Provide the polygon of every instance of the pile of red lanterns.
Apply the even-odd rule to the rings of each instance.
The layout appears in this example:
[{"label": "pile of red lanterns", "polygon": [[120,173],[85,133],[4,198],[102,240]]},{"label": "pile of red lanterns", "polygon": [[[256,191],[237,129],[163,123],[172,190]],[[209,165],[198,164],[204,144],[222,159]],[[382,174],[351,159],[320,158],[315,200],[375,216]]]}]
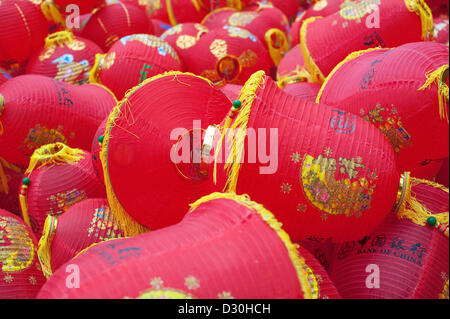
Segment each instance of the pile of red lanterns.
[{"label": "pile of red lanterns", "polygon": [[[0,298],[273,299],[449,299],[449,30],[448,1],[439,0],[0,0]],[[78,289],[67,286],[67,271],[76,266],[82,282]]]}]

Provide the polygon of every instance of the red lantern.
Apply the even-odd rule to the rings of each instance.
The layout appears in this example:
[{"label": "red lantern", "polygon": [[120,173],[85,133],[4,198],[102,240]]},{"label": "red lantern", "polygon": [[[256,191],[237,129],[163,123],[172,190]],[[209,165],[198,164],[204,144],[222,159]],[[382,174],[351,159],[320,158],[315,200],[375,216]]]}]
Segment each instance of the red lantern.
[{"label": "red lantern", "polygon": [[439,17],[434,19],[434,36],[435,42],[446,44],[448,47],[449,45],[449,19],[448,17],[444,18]]},{"label": "red lantern", "polygon": [[174,49],[166,42],[155,36],[144,34],[133,34],[122,38],[112,46],[106,55],[98,55],[95,66],[91,71],[90,78],[91,83],[97,82],[103,84],[113,91],[116,97],[120,100],[125,95],[126,91],[141,83],[146,79],[158,74],[170,71],[181,71],[181,66],[179,58]]},{"label": "red lantern", "polygon": [[228,7],[220,7],[222,8],[217,8],[208,13],[200,23],[209,29],[213,29],[219,27],[221,27],[228,24],[227,22],[230,16],[236,13],[240,12],[240,11],[234,8]]},{"label": "red lantern", "polygon": [[312,17],[304,21],[301,28],[301,37],[300,41],[306,65],[315,82],[322,83],[327,75],[331,72],[336,65],[352,52],[376,47],[395,47],[406,43],[426,40],[433,37],[433,22],[430,9],[423,0],[407,0],[403,1],[393,0],[370,0],[364,1],[351,2],[339,11],[324,18]]},{"label": "red lantern", "polygon": [[96,43],[106,52],[113,46],[113,44],[123,37],[128,35],[142,33],[152,33],[150,22],[145,13],[139,8],[133,5],[127,4],[119,2],[121,3],[104,6],[94,13],[92,17],[88,20],[81,33],[82,37],[89,39]]},{"label": "red lantern", "polygon": [[290,47],[294,47],[300,44],[300,31],[301,25],[303,21],[302,18],[302,14],[303,16],[304,12],[299,13],[294,21],[291,25],[290,27],[289,34]]},{"label": "red lantern", "polygon": [[[201,146],[202,131],[210,123],[219,122],[225,115],[231,103],[222,92],[209,81],[193,75],[176,72],[172,72],[146,80],[131,90],[110,114],[107,124],[102,145],[101,158],[108,196],[112,211],[127,236],[137,234],[146,231],[145,227],[155,229],[175,224],[182,219],[186,205],[197,198],[214,190],[205,171],[205,163],[201,162],[197,152]],[[152,208],[149,210],[142,210],[143,206]]]},{"label": "red lantern", "polygon": [[196,23],[182,23],[184,24],[179,24],[171,28],[166,31],[161,35],[161,39],[169,44],[176,50],[184,68],[185,68],[185,60],[189,60],[189,59],[192,54],[196,54],[194,47],[197,42],[205,33],[209,32],[208,28],[200,24]]},{"label": "red lantern", "polygon": [[347,111],[361,116],[379,128],[391,143],[396,154],[399,171],[408,170],[415,176],[433,178],[442,164],[442,159],[449,156],[448,147],[448,85],[445,78],[446,70],[448,75],[448,65],[449,49],[446,45],[430,42],[419,42],[404,45],[390,50],[384,49],[355,52],[339,64],[328,77],[317,97],[317,101],[332,106],[338,106]]},{"label": "red lantern", "polygon": [[[316,272],[317,264],[312,256],[303,257],[270,212],[246,197],[227,194],[213,193],[192,204],[191,212],[178,224],[167,228],[126,239],[117,239],[99,244],[89,249],[70,262],[78,265],[83,283],[78,289],[68,289],[65,283],[66,272],[61,267],[41,290],[38,298],[100,298],[104,299],[117,298],[157,298],[248,299],[284,298],[316,299],[326,297],[321,290],[324,286],[327,293],[332,293],[332,284],[321,270],[323,276],[320,280]],[[309,264],[314,263],[314,268]]]},{"label": "red lantern", "polygon": [[253,73],[259,70],[263,70],[269,74],[274,66],[274,64],[264,44],[255,36],[248,31],[237,27],[225,26],[219,29],[215,29],[201,36],[197,43],[192,48],[188,56],[183,56],[184,63],[188,71],[207,78],[213,82],[224,84],[229,83],[242,85]]},{"label": "red lantern", "polygon": [[280,90],[276,84],[262,72],[257,72],[247,82],[242,89],[239,99],[224,122],[215,129],[222,137],[211,145],[215,148],[214,156],[217,167],[217,185],[228,191],[248,194],[273,211],[291,236],[297,240],[303,240],[309,237],[332,239],[335,243],[362,237],[375,229],[383,220],[395,204],[398,186],[401,179],[397,170],[393,149],[378,129],[365,120],[336,108],[320,105],[293,97]]},{"label": "red lantern", "polygon": [[9,75],[7,71],[0,67],[0,86],[5,82],[11,79],[12,78],[11,75]]},{"label": "red lantern", "polygon": [[84,27],[88,21],[92,16],[92,13],[88,13],[80,16],[80,18],[79,22],[80,22],[79,26],[74,26],[71,30],[72,33],[76,36],[81,36]]},{"label": "red lantern", "polygon": [[209,11],[203,5],[203,1],[199,0],[157,0],[155,1],[147,1],[146,5],[147,11],[147,15],[152,19],[157,19],[170,24],[174,26],[180,23],[193,22],[200,22]]},{"label": "red lantern", "polygon": [[401,209],[399,213],[392,213],[374,232],[359,240],[340,244],[336,248],[331,265],[330,276],[338,289],[343,298],[361,299],[434,299],[443,298],[448,299],[449,265],[448,213],[449,207],[449,195],[448,190],[440,185],[424,180],[412,179],[412,194],[415,198],[415,205]]},{"label": "red lantern", "polygon": [[0,156],[0,208],[8,211],[20,216],[20,211],[18,199],[18,193],[22,178],[23,174],[23,170],[19,167],[6,161]]},{"label": "red lantern", "polygon": [[27,73],[44,75],[65,82],[73,84],[81,84],[88,83],[89,73],[95,62],[95,55],[99,53],[103,53],[99,46],[89,40],[77,37],[68,31],[61,31],[49,35],[46,39],[45,47],[32,56],[27,66]]},{"label": "red lantern", "polygon": [[58,216],[62,214],[75,204],[88,198],[101,198],[106,196],[104,187],[95,174],[92,165],[91,153],[76,149],[72,149],[61,143],[55,143],[42,146],[34,152],[30,160],[30,164],[27,169],[22,184],[19,197],[22,214],[25,222],[31,227],[37,238],[41,237],[45,220],[48,215],[54,216]]},{"label": "red lantern", "polygon": [[116,103],[114,96],[106,89],[98,85],[86,85],[76,86],[39,75],[25,75],[14,78],[3,84],[0,90],[0,147],[2,155],[7,161],[24,167],[28,165],[29,158],[35,149],[43,145],[56,142],[62,142],[70,146],[90,150],[93,137],[100,123],[109,113]]},{"label": "red lantern", "polygon": [[329,242],[322,240],[324,239],[311,237],[310,238],[297,242],[303,249],[307,251],[314,256],[317,261],[325,271],[328,271],[330,267],[330,264],[336,244]]},{"label": "red lantern", "polygon": [[26,0],[2,0],[0,3],[0,62],[5,62],[14,63],[26,61],[34,52],[44,45],[44,40],[47,34],[48,24],[39,6],[32,1]]},{"label": "red lantern", "polygon": [[312,81],[311,76],[305,66],[305,62],[303,56],[300,45],[297,45],[290,50],[283,58],[278,66],[277,73],[277,77],[278,85],[283,89],[286,85],[301,82],[308,82]]},{"label": "red lantern", "polygon": [[309,101],[314,102],[316,99],[317,95],[319,92],[321,87],[319,84],[315,83],[301,82],[297,82],[299,83],[294,83],[286,85],[283,89],[283,91],[295,97]]},{"label": "red lantern", "polygon": [[21,219],[5,210],[0,209],[0,299],[34,299],[45,282],[45,278],[42,272],[40,264],[37,257],[37,241],[35,237],[28,227]]},{"label": "red lantern", "polygon": [[39,248],[38,253],[44,273],[47,278],[51,276],[58,268],[92,245],[97,243],[116,238],[123,237],[117,223],[112,216],[106,199],[87,199],[72,206],[61,216],[48,215],[46,219],[42,236],[39,242]]}]

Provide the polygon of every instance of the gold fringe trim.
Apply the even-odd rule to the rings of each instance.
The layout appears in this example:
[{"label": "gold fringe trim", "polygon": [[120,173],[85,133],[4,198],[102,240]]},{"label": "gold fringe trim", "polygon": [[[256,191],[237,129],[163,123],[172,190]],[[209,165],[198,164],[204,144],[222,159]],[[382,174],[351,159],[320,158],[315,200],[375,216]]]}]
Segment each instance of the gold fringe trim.
[{"label": "gold fringe trim", "polygon": [[355,51],[351,53],[343,60],[334,67],[334,68],[326,78],[323,83],[320,89],[316,98],[316,103],[318,104],[322,95],[324,89],[328,82],[337,71],[346,63],[364,54],[364,53],[382,49],[381,47],[375,47],[377,48],[372,48],[364,50]]},{"label": "gold fringe trim", "polygon": [[30,221],[27,203],[27,199],[28,185],[26,185],[22,184],[20,189],[19,192],[19,202],[22,214],[22,217],[25,223],[31,228],[32,228],[31,222]]},{"label": "gold fringe trim", "polygon": [[[256,91],[260,88],[264,87],[265,81],[265,75],[264,71],[258,71],[251,76],[244,85],[240,92],[239,99],[241,105],[236,118],[232,124],[233,118],[228,116],[222,128],[222,134],[219,140],[215,153],[215,160],[213,178],[215,184],[217,181],[217,161],[224,140],[229,130],[230,131],[235,134],[228,136],[228,141],[232,140],[231,151],[225,165],[225,170],[227,171],[228,177],[224,190],[228,192],[236,192],[237,182],[241,165],[240,164],[242,158],[247,127],[253,101],[256,99]],[[233,107],[231,111],[232,114],[234,112]]]},{"label": "gold fringe trim", "polygon": [[4,168],[6,168],[15,172],[20,173],[23,171],[19,167],[9,163],[4,159],[0,156],[0,193],[3,192],[6,194],[9,194],[9,191],[8,180],[5,173]]},{"label": "gold fringe trim", "polygon": [[410,12],[414,12],[420,17],[422,29],[422,41],[432,41],[434,37],[434,27],[432,11],[431,10],[424,0],[404,0],[406,6]]},{"label": "gold fringe trim", "polygon": [[267,224],[274,230],[285,246],[288,252],[288,254],[296,271],[298,279],[304,295],[305,299],[313,299],[312,288],[308,280],[308,275],[305,270],[305,260],[298,254],[298,245],[292,243],[289,236],[282,228],[282,224],[275,217],[275,216],[262,205],[252,201],[247,194],[239,195],[233,192],[234,193],[213,193],[202,198],[190,205],[190,213],[192,211],[201,205],[212,200],[221,199],[227,199],[232,200],[252,210],[256,211]]},{"label": "gold fringe trim", "polygon": [[[422,226],[426,226],[429,217],[434,217],[437,221],[439,225],[446,225],[448,227],[449,221],[449,211],[445,212],[434,214],[418,201],[412,191],[412,186],[420,184],[425,184],[441,190],[449,194],[449,189],[444,186],[434,182],[422,179],[411,177],[410,182],[405,184],[404,187],[406,188],[404,197],[398,208],[397,214],[398,218],[406,218],[410,220],[416,224]],[[446,235],[448,238],[448,228]]]},{"label": "gold fringe trim", "polygon": [[38,256],[41,266],[42,270],[44,274],[47,279],[51,276],[53,272],[51,266],[51,248],[53,239],[56,232],[57,226],[57,218],[54,216],[48,215],[45,221],[43,229],[42,236],[39,241]]},{"label": "gold fringe trim", "polygon": [[94,66],[92,68],[89,73],[89,77],[88,79],[90,84],[98,83],[101,84],[101,82],[98,74],[100,70],[106,56],[106,54],[96,54]]},{"label": "gold fringe trim", "polygon": [[305,65],[311,75],[313,82],[320,84],[322,84],[325,79],[325,77],[311,56],[311,54],[307,46],[306,35],[308,25],[316,20],[324,17],[317,16],[319,17],[311,17],[305,20],[302,24],[300,31],[300,43],[302,52],[304,57]]},{"label": "gold fringe trim", "polygon": [[440,118],[444,120],[449,124],[449,111],[448,107],[449,93],[449,88],[443,80],[443,76],[445,72],[448,72],[449,68],[449,64],[445,64],[436,70],[435,71],[431,70],[425,74],[427,79],[423,86],[418,89],[418,91],[424,90],[430,87],[434,82],[438,89],[439,108],[439,112]]},{"label": "gold fringe trim", "polygon": [[62,47],[64,43],[70,43],[74,41],[75,40],[75,36],[69,31],[58,31],[60,32],[56,32],[49,35],[45,38],[45,48],[46,48],[58,45]]},{"label": "gold fringe trim", "polygon": [[[278,66],[286,53],[289,49],[288,42],[286,35],[280,30],[276,28],[273,28],[268,30],[265,34],[265,38],[269,51],[269,53],[276,67],[277,66]],[[273,45],[275,44],[272,38],[273,35],[275,35],[278,42],[279,41],[279,45],[278,49],[277,47]]]},{"label": "gold fringe trim", "polygon": [[48,21],[54,22],[65,28],[66,28],[65,21],[65,20],[57,7],[52,1],[46,0],[41,3],[41,10]]},{"label": "gold fringe trim", "polygon": [[29,165],[25,173],[30,174],[34,169],[39,168],[46,165],[53,164],[63,164],[67,163],[72,165],[83,159],[85,152],[79,149],[73,149],[62,143],[56,143],[44,145],[34,151],[30,159]]}]

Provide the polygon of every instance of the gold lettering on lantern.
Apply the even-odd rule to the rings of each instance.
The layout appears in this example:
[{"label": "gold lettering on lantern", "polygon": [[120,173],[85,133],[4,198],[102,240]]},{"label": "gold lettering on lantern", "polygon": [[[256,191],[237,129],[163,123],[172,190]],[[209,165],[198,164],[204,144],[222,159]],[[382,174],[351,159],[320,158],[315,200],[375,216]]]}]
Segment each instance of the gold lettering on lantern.
[{"label": "gold lettering on lantern", "polygon": [[217,59],[221,59],[223,57],[227,54],[227,44],[225,40],[220,39],[216,39],[211,43],[210,48],[209,46],[211,52]]},{"label": "gold lettering on lantern", "polygon": [[88,237],[94,236],[97,240],[102,241],[115,238],[121,238],[122,236],[119,229],[118,225],[116,221],[110,212],[109,208],[106,206],[99,208],[95,209],[88,231]]},{"label": "gold lettering on lantern", "polygon": [[239,56],[239,60],[240,62],[242,67],[250,67],[254,66],[257,62],[258,57],[256,53],[253,51],[249,49],[245,51]]},{"label": "gold lettering on lantern", "polygon": [[195,45],[196,41],[196,38],[192,36],[188,35],[182,35],[178,37],[176,42],[177,46],[181,49],[187,49]]},{"label": "gold lettering on lantern", "polygon": [[77,203],[83,200],[88,198],[84,190],[79,191],[75,188],[66,192],[58,193],[55,195],[50,195],[46,200],[50,202],[49,204],[50,206],[47,215],[56,216],[60,215],[66,211],[72,206]]}]

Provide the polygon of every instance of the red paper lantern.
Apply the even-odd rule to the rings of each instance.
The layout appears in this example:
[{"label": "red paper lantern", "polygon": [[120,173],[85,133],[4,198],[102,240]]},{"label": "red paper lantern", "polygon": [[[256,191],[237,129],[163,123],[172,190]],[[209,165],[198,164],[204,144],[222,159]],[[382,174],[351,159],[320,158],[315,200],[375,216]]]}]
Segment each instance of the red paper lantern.
[{"label": "red paper lantern", "polygon": [[91,154],[78,149],[72,149],[61,143],[55,143],[42,146],[33,153],[23,179],[19,197],[22,214],[25,222],[30,226],[37,238],[41,238],[42,233],[45,220],[48,215],[54,216],[58,216],[64,213],[73,205],[88,198],[102,198],[106,196],[104,186],[98,179],[93,170],[92,163]]},{"label": "red paper lantern", "polygon": [[18,193],[22,178],[23,170],[19,167],[6,161],[0,156],[0,208],[8,211],[20,216],[20,211],[18,197]]},{"label": "red paper lantern", "polygon": [[47,278],[51,276],[58,268],[92,245],[97,243],[116,238],[121,238],[123,235],[119,228],[117,223],[112,216],[106,199],[87,199],[72,206],[62,215],[58,217],[49,214],[46,219],[42,236],[39,242],[39,248],[38,253],[44,273]]},{"label": "red paper lantern", "polygon": [[[201,146],[201,131],[210,123],[219,122],[225,115],[231,103],[222,92],[209,81],[194,75],[172,72],[146,80],[129,92],[110,114],[107,124],[102,145],[101,158],[110,205],[113,212],[127,236],[137,234],[147,230],[144,228],[156,229],[175,224],[181,220],[186,205],[200,196],[211,192],[215,189],[211,184],[203,163],[197,157],[197,152]],[[143,210],[143,206],[152,208]]]},{"label": "red paper lantern", "polygon": [[0,299],[34,299],[45,282],[45,278],[42,272],[40,264],[37,257],[37,241],[30,229],[25,225],[21,219],[7,211],[0,209]]},{"label": "red paper lantern", "polygon": [[13,63],[26,61],[34,52],[44,45],[44,40],[47,34],[48,24],[39,6],[32,1],[26,0],[2,0],[0,3],[0,62],[6,62]]},{"label": "red paper lantern", "polygon": [[433,35],[433,21],[431,11],[423,0],[407,0],[403,1],[393,0],[372,0],[351,2],[339,11],[324,18],[312,17],[304,21],[301,28],[301,37],[300,41],[306,65],[315,82],[322,83],[327,75],[332,71],[334,67],[348,55],[354,51],[378,47],[394,47],[407,43],[430,39]]},{"label": "red paper lantern", "polygon": [[27,73],[44,75],[65,82],[78,85],[88,83],[89,76],[89,72],[94,65],[96,54],[103,53],[99,46],[89,40],[77,37],[68,31],[61,31],[49,35],[46,39],[45,47],[32,56],[27,66]]},{"label": "red paper lantern", "polygon": [[300,44],[300,31],[301,25],[303,21],[301,16],[305,13],[300,11],[296,18],[293,22],[290,27],[289,34],[290,47],[294,47]]},{"label": "red paper lantern", "polygon": [[419,42],[404,45],[390,50],[384,49],[355,52],[339,64],[328,77],[317,97],[317,101],[332,106],[338,106],[347,111],[361,116],[379,128],[391,143],[396,154],[399,171],[408,170],[415,176],[433,178],[442,164],[442,159],[448,157],[449,128],[448,123],[448,85],[443,77],[448,69],[449,48],[443,44],[428,42]]},{"label": "red paper lantern", "polygon": [[449,19],[448,17],[444,18],[439,17],[434,19],[434,38],[435,42],[446,44],[448,47],[449,45]]},{"label": "red paper lantern", "polygon": [[324,272],[319,270],[323,276],[320,280],[316,272],[317,261],[312,268],[309,263],[315,261],[313,256],[303,257],[271,213],[258,204],[250,201],[247,197],[228,194],[214,193],[201,199],[192,205],[191,211],[179,224],[131,238],[111,240],[92,247],[70,262],[78,265],[83,283],[78,289],[67,289],[65,282],[66,274],[61,267],[48,281],[37,298],[134,298],[151,299],[155,298],[248,299],[284,298],[316,299],[326,297],[321,290],[325,286],[326,292],[332,294],[331,283]]},{"label": "red paper lantern", "polygon": [[100,123],[109,113],[116,103],[114,96],[106,89],[98,85],[86,85],[76,86],[43,76],[37,75],[24,75],[12,79],[1,86],[0,91],[0,146],[1,154],[7,161],[24,167],[28,165],[29,158],[35,149],[43,145],[56,142],[62,142],[72,147],[90,150],[93,137]]},{"label": "red paper lantern", "polygon": [[424,180],[412,179],[412,193],[415,198],[415,205],[407,208],[401,213],[392,213],[374,232],[359,240],[340,244],[336,248],[331,265],[330,276],[338,289],[343,298],[361,299],[434,299],[443,298],[448,299],[449,261],[448,217],[449,203],[449,196],[448,189],[434,183]]},{"label": "red paper lantern", "polygon": [[324,239],[311,237],[307,239],[297,242],[305,250],[312,254],[320,265],[325,271],[328,271],[330,267],[330,263],[332,259],[334,250],[336,245],[331,242],[324,241]]},{"label": "red paper lantern", "polygon": [[201,24],[195,23],[183,23],[175,26],[171,28],[164,32],[161,36],[161,40],[163,40],[172,46],[177,52],[183,66],[185,69],[185,60],[189,61],[192,54],[196,54],[194,47],[197,42],[205,33],[209,32],[209,29]]},{"label": "red paper lantern", "polygon": [[315,83],[301,82],[297,82],[299,83],[294,83],[286,85],[283,89],[283,91],[295,97],[309,101],[314,102],[316,99],[317,95],[319,92],[321,87],[319,84]]},{"label": "red paper lantern", "polygon": [[277,77],[278,85],[283,89],[286,85],[301,82],[308,82],[312,81],[311,76],[305,66],[305,62],[303,56],[300,45],[297,45],[290,50],[283,58],[278,66],[277,73]]},{"label": "red paper lantern", "polygon": [[296,98],[284,92],[263,72],[257,72],[244,85],[239,98],[238,109],[233,108],[223,124],[217,127],[216,131],[222,138],[212,143],[213,153],[217,167],[217,185],[229,192],[249,194],[275,213],[290,235],[297,240],[303,240],[309,237],[332,239],[335,243],[362,237],[375,229],[394,206],[398,188],[401,179],[396,166],[394,153],[391,146],[379,130],[363,119],[339,109],[317,104]]},{"label": "red paper lantern", "polygon": [[83,29],[81,35],[85,38],[89,39],[97,44],[106,52],[120,39],[128,35],[142,33],[153,33],[151,29],[151,25],[145,13],[139,8],[133,5],[125,4],[120,2],[120,3],[104,6],[94,13],[92,17],[87,22]]},{"label": "red paper lantern", "polygon": [[189,56],[183,56],[184,63],[188,71],[207,78],[213,82],[224,84],[229,83],[242,85],[253,73],[259,70],[263,70],[269,74],[274,66],[274,64],[264,44],[255,36],[248,31],[237,27],[225,26],[219,29],[210,30],[210,32],[204,34],[191,49]]},{"label": "red paper lantern", "polygon": [[152,19],[157,19],[170,24],[174,26],[180,23],[193,22],[200,22],[209,11],[203,4],[203,0],[157,0],[151,1],[151,0],[146,2],[147,15]]},{"label": "red paper lantern", "polygon": [[125,95],[126,91],[141,83],[146,79],[158,74],[170,71],[181,71],[181,67],[180,60],[175,50],[166,42],[155,36],[144,34],[133,34],[122,38],[111,47],[107,54],[103,55],[98,55],[95,66],[91,71],[90,78],[91,83],[97,82],[103,84],[113,91],[116,97],[120,100]]},{"label": "red paper lantern", "polygon": [[200,23],[209,29],[213,29],[219,27],[219,28],[225,25],[228,25],[228,20],[230,16],[236,13],[240,12],[240,11],[234,8],[230,7],[220,7],[222,8],[217,8],[213,10],[206,15]]}]

